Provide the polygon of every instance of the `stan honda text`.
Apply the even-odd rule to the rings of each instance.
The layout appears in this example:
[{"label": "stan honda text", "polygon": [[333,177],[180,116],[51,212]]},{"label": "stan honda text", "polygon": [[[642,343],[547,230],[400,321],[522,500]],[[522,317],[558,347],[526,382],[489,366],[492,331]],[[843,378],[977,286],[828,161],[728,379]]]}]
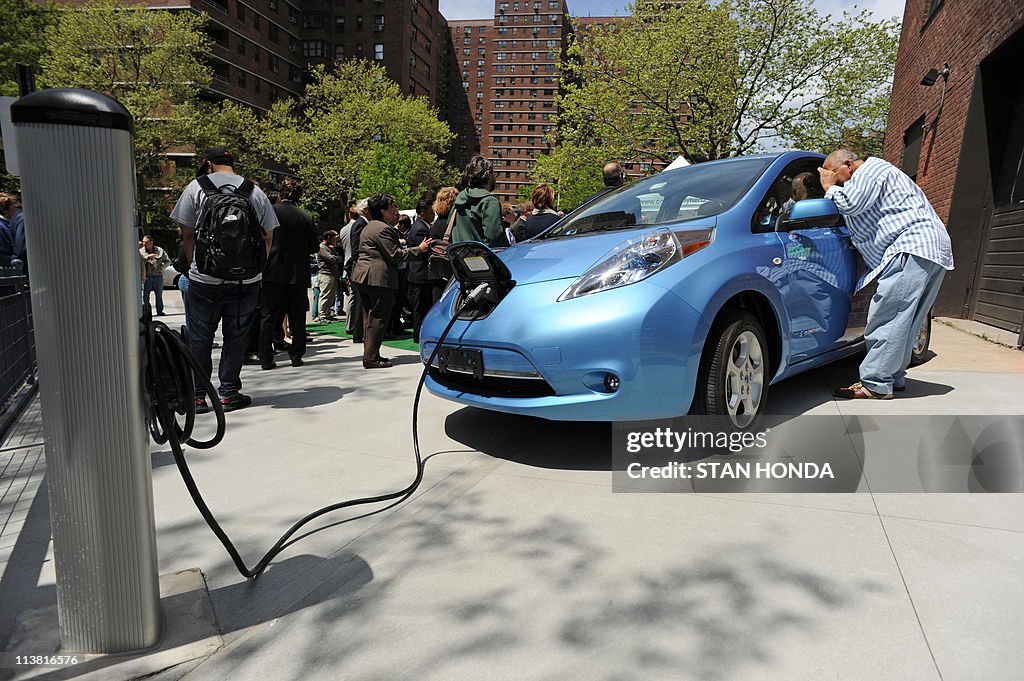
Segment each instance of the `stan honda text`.
[{"label": "stan honda text", "polygon": [[639,463],[631,463],[627,468],[627,475],[632,479],[706,479],[710,480],[769,479],[835,479],[830,463],[736,462],[704,462],[692,463],[671,462],[661,466],[645,466]]}]

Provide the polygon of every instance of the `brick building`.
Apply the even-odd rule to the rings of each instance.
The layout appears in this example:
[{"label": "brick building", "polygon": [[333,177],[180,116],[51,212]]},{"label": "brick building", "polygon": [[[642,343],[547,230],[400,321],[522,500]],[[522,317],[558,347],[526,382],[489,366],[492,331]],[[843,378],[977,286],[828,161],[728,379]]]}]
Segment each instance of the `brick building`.
[{"label": "brick building", "polygon": [[938,314],[967,318],[1024,334],[1024,68],[1024,2],[1001,0],[907,0],[894,81],[884,156],[915,178],[949,227],[957,269],[948,274],[935,307]]},{"label": "brick building", "polygon": [[[207,30],[214,43],[207,57],[213,71],[213,81],[209,89],[210,99],[228,98],[247,105],[258,111],[264,111],[279,98],[301,96],[309,67],[316,64],[329,64],[340,58],[363,58],[378,62],[385,67],[389,77],[409,93],[428,97],[433,105],[440,105],[443,46],[447,36],[447,25],[438,8],[438,0],[220,0],[142,0],[138,3],[153,9],[204,12],[209,18]],[[68,4],[82,4],[82,0],[61,0]]]},{"label": "brick building", "polygon": [[571,25],[565,0],[496,0],[493,19],[449,22],[451,32],[449,86],[445,110],[449,124],[458,136],[450,160],[457,167],[463,167],[473,154],[478,153],[488,158],[495,166],[499,178],[494,192],[501,201],[515,201],[520,188],[532,184],[528,179],[537,155],[548,150],[559,87],[558,64],[567,45]]}]

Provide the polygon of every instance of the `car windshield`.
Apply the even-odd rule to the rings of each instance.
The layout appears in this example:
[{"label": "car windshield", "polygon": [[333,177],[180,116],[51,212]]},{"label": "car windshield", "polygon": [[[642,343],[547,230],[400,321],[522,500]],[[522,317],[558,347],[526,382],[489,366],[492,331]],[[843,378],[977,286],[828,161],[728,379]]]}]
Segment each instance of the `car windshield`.
[{"label": "car windshield", "polygon": [[652,176],[613,192],[578,210],[541,235],[539,239],[561,238],[630,228],[637,225],[658,225],[717,215],[731,208],[749,189],[765,170],[773,159],[764,157],[751,157],[716,163],[698,164]]}]

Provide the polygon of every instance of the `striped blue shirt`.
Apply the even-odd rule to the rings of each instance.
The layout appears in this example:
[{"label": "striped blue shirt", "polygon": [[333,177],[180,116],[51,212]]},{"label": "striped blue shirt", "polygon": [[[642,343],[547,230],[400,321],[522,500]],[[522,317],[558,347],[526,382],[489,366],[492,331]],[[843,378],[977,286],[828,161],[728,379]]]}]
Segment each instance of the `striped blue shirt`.
[{"label": "striped blue shirt", "polygon": [[902,253],[913,254],[938,264],[946,270],[953,270],[953,261],[951,243],[946,229],[919,186],[905,174],[888,162],[870,156],[842,187],[836,185],[826,190],[825,197],[833,200],[850,230],[853,244],[862,255],[869,269],[857,283],[857,290],[861,289],[878,275],[892,258]]}]

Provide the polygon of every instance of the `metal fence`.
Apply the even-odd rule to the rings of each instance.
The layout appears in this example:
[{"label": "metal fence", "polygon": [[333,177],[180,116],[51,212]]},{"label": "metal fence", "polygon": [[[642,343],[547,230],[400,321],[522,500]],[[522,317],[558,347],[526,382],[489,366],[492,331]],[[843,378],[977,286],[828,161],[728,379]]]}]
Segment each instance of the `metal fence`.
[{"label": "metal fence", "polygon": [[4,431],[19,410],[24,398],[30,394],[36,379],[36,360],[32,313],[27,278],[19,268],[0,268],[0,434]]}]

